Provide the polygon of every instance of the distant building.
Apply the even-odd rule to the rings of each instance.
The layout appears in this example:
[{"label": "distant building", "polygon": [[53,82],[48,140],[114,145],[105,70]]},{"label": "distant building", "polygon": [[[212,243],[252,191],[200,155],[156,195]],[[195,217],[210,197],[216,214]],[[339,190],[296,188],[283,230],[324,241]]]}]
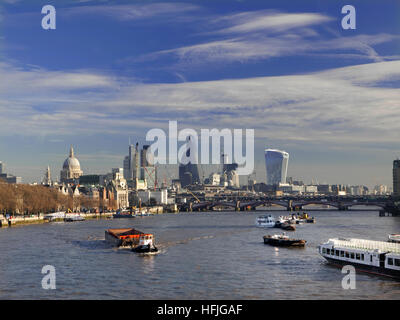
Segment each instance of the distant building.
[{"label": "distant building", "polygon": [[393,161],[393,195],[397,197],[400,197],[400,160],[398,159]]},{"label": "distant building", "polygon": [[131,144],[129,144],[129,152],[128,156],[125,157],[123,163],[124,174],[124,178],[128,181],[135,181],[135,179],[139,179],[140,177],[140,162],[139,164],[140,158],[139,160],[140,156],[138,149],[138,143],[136,143],[136,146]]},{"label": "distant building", "polygon": [[[189,160],[187,164],[184,164],[183,158],[179,166],[179,179],[183,188],[189,185],[196,184],[200,184],[200,181],[198,165],[195,163],[193,163]],[[186,159],[193,159],[191,158],[197,159],[197,147],[194,141],[189,138],[187,144]]]},{"label": "distant building", "polygon": [[81,169],[79,160],[75,157],[73,148],[71,145],[70,150],[70,152],[69,157],[65,160],[63,164],[63,168],[60,173],[60,182],[63,183],[69,183],[77,181],[79,177],[83,175],[83,171]]},{"label": "distant building", "polygon": [[82,175],[79,179],[79,184],[82,185],[92,185],[97,186],[95,185],[100,185],[100,175],[97,175],[93,174],[91,175]]},{"label": "distant building", "polygon": [[152,198],[156,203],[157,204],[168,204],[168,194],[167,189],[160,189],[162,190],[152,191],[148,190],[144,191],[138,191],[138,198],[141,200],[142,204],[150,204]]},{"label": "distant building", "polygon": [[270,185],[286,184],[289,155],[287,152],[274,149],[265,149],[265,158],[267,177],[267,184]]},{"label": "distant building", "polygon": [[13,184],[18,184],[22,183],[22,178],[9,174],[8,175],[5,171],[5,164],[1,162],[0,163],[0,180],[2,180],[8,183]]},{"label": "distant building", "polygon": [[52,185],[51,174],[50,167],[48,166],[44,176],[43,179],[42,184],[45,185],[51,186]]},{"label": "distant building", "polygon": [[3,174],[5,170],[4,165],[0,160],[0,174]]}]

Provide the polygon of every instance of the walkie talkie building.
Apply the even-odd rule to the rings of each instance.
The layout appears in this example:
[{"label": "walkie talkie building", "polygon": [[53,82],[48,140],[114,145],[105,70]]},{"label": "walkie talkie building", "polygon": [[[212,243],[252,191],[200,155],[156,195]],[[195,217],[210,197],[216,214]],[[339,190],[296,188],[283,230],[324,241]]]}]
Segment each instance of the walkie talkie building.
[{"label": "walkie talkie building", "polygon": [[288,165],[289,155],[287,152],[279,150],[273,149],[265,149],[265,160],[266,164],[267,182],[268,185],[277,185],[280,183],[286,183]]}]

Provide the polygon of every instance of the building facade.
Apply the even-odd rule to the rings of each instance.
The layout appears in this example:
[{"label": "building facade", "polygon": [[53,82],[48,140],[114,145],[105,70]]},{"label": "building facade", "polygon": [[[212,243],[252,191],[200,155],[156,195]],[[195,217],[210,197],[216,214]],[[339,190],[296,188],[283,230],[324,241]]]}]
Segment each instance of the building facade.
[{"label": "building facade", "polygon": [[393,195],[397,197],[400,197],[400,160],[398,159],[393,161]]},{"label": "building facade", "polygon": [[273,149],[265,149],[265,158],[267,178],[267,185],[273,185],[286,184],[289,155],[287,152],[279,150]]}]

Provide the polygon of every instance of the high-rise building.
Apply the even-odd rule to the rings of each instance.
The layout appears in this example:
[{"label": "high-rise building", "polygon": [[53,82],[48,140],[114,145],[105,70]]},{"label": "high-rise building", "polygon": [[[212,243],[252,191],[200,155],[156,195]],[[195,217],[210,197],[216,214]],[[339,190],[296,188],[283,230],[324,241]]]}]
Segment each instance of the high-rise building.
[{"label": "high-rise building", "polygon": [[393,195],[396,196],[400,197],[400,160],[398,159],[393,161]]},{"label": "high-rise building", "polygon": [[123,162],[124,178],[129,181],[135,181],[135,180],[140,178],[140,172],[139,159],[140,155],[138,149],[138,143],[135,145],[129,144],[129,152],[128,156],[125,157]]},{"label": "high-rise building", "polygon": [[[199,171],[197,163],[191,163],[190,159],[187,164],[183,164],[181,159],[179,167],[179,179],[181,182],[181,186],[184,187],[188,185],[196,184],[200,184]],[[191,159],[197,159],[197,147],[195,141],[189,137],[187,144],[186,158]]]},{"label": "high-rise building", "polygon": [[140,158],[140,167],[150,167],[154,166],[154,156],[151,152],[150,147],[149,145],[144,145],[141,151]]},{"label": "high-rise building", "polygon": [[0,174],[3,174],[5,170],[4,165],[5,164],[0,161]]},{"label": "high-rise building", "polygon": [[267,177],[267,185],[278,185],[281,183],[286,183],[289,155],[287,152],[279,150],[273,149],[265,149],[265,157]]}]

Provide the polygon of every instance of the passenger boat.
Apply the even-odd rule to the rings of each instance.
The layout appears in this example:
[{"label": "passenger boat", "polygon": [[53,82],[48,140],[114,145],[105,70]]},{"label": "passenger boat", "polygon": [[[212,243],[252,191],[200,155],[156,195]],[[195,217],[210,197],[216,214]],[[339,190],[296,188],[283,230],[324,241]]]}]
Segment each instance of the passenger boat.
[{"label": "passenger boat", "polygon": [[400,243],[400,234],[390,234],[388,237],[388,242],[396,243]]},{"label": "passenger boat", "polygon": [[319,253],[330,263],[337,266],[352,265],[359,271],[374,274],[388,276],[400,279],[400,244],[381,241],[375,241],[362,239],[344,238],[334,238],[329,240],[319,246]]},{"label": "passenger boat", "polygon": [[265,216],[260,216],[256,218],[256,226],[259,227],[274,227],[275,225],[275,220],[273,216],[271,215],[263,215]]},{"label": "passenger boat", "polygon": [[70,213],[65,215],[64,220],[65,222],[69,222],[84,221],[85,219],[85,217],[79,214],[72,214]]},{"label": "passenger boat", "polygon": [[53,221],[59,219],[64,219],[66,214],[66,212],[65,211],[59,212],[51,213],[44,216],[44,219],[49,221]]},{"label": "passenger boat", "polygon": [[128,248],[135,252],[145,253],[148,252],[154,252],[158,251],[154,244],[154,236],[151,234],[147,234],[133,228],[124,228],[122,229],[109,229],[105,231],[105,240],[114,246],[121,248]]},{"label": "passenger boat", "polygon": [[298,239],[292,239],[288,237],[284,232],[283,234],[279,235],[268,235],[263,237],[264,243],[264,244],[268,244],[276,246],[280,246],[291,247],[291,246],[298,247],[304,247],[306,243],[306,240]]},{"label": "passenger boat", "polygon": [[281,225],[287,222],[287,219],[283,219],[285,218],[283,216],[279,216],[275,223],[275,226],[273,227],[280,228],[281,226]]}]

